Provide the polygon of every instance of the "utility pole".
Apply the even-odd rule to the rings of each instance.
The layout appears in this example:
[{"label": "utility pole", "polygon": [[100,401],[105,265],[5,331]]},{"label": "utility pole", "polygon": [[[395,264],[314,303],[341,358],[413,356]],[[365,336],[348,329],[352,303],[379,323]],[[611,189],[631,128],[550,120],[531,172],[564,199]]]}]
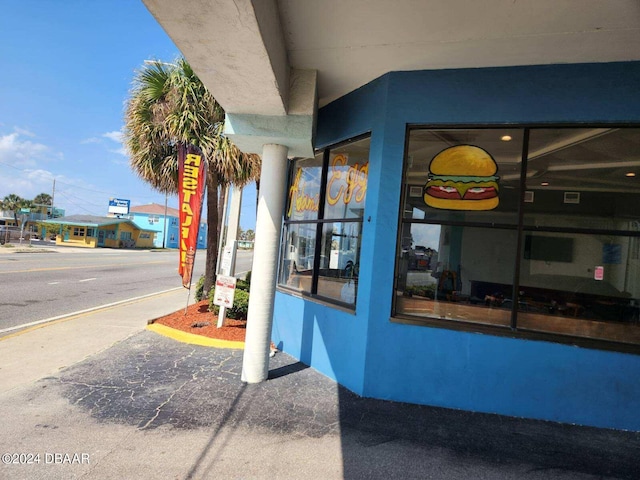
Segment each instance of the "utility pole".
[{"label": "utility pole", "polygon": [[53,180],[53,185],[51,203],[51,218],[54,218],[54,208],[55,190],[55,177]]},{"label": "utility pole", "polygon": [[162,248],[164,249],[166,245],[167,225],[167,213],[168,197],[168,193],[166,193],[165,196],[164,217],[164,226],[163,237]]}]

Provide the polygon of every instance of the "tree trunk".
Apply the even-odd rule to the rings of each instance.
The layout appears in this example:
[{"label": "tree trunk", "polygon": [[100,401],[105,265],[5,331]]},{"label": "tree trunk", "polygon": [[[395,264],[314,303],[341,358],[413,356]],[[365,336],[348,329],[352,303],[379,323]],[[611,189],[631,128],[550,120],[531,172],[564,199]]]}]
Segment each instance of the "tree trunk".
[{"label": "tree trunk", "polygon": [[216,269],[218,250],[218,238],[217,234],[218,218],[218,178],[216,173],[208,172],[207,177],[207,247],[205,270],[205,277],[203,291],[206,296],[214,284],[216,273]]},{"label": "tree trunk", "polygon": [[227,189],[219,186],[218,191],[218,218],[217,231],[218,239],[220,239],[223,226],[222,223],[224,217],[225,197]]}]

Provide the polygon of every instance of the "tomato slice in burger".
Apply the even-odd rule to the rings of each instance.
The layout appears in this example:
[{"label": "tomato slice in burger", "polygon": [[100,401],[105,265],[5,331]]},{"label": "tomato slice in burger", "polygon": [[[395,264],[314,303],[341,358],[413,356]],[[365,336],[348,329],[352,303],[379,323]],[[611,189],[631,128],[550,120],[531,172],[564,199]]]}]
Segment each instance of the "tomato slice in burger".
[{"label": "tomato slice in burger", "polygon": [[478,200],[497,197],[496,189],[493,187],[475,187],[473,188],[469,188],[465,193],[463,200]]},{"label": "tomato slice in burger", "polygon": [[426,194],[436,198],[451,199],[460,199],[461,197],[458,191],[455,187],[447,186],[431,186],[426,189]]}]

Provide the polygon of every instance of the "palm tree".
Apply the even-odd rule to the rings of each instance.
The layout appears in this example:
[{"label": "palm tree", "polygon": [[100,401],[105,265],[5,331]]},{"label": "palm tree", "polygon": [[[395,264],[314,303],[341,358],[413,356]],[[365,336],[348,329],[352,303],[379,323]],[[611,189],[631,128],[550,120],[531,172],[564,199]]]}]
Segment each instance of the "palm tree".
[{"label": "palm tree", "polygon": [[47,193],[40,193],[32,200],[32,204],[41,211],[44,210],[45,214],[49,213],[50,209],[53,205],[52,206],[53,197]]},{"label": "palm tree", "polygon": [[13,213],[15,224],[18,225],[18,218],[17,214],[20,209],[26,207],[29,203],[29,201],[15,194],[10,194],[5,196],[1,203],[2,210],[7,211],[12,211]]},{"label": "palm tree", "polygon": [[156,61],[149,62],[136,73],[125,113],[124,141],[130,155],[131,168],[144,180],[161,193],[178,193],[178,181],[177,144],[194,144],[202,150],[208,165],[206,180],[207,190],[207,250],[204,291],[208,292],[213,284],[218,250],[219,198],[224,187],[231,183],[242,186],[259,178],[260,164],[259,156],[241,153],[223,134],[224,111],[197,76],[184,58],[180,58],[172,64]]}]

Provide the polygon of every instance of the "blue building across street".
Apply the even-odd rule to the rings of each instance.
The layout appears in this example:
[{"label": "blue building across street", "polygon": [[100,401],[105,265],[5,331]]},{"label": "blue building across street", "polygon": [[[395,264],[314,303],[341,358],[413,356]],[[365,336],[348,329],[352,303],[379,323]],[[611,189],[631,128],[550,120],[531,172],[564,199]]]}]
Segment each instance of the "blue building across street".
[{"label": "blue building across street", "polygon": [[[178,248],[179,230],[179,212],[177,209],[154,203],[145,205],[136,206],[130,207],[128,218],[141,228],[157,231],[153,247],[160,248]],[[198,237],[197,249],[206,249],[207,228],[207,224],[203,222],[200,226]]]}]

